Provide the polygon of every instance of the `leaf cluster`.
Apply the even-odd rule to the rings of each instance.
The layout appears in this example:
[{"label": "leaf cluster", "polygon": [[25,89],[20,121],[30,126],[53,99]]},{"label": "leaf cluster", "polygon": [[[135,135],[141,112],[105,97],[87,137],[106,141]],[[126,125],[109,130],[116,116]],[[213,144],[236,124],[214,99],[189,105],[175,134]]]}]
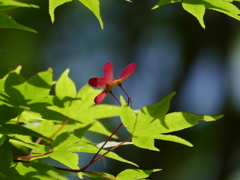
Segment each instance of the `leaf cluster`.
[{"label": "leaf cluster", "polygon": [[[20,75],[21,66],[10,72],[0,80],[0,163],[0,175],[0,179],[16,179],[20,180],[31,179],[35,180],[42,179],[66,179],[63,175],[68,171],[78,173],[79,177],[86,176],[96,179],[111,179],[124,180],[143,179],[149,176],[153,172],[159,171],[160,169],[147,170],[135,169],[126,169],[115,176],[102,172],[88,172],[86,167],[81,168],[78,164],[80,160],[79,152],[96,154],[103,143],[96,144],[84,136],[86,132],[90,131],[108,136],[113,134],[101,123],[102,120],[116,116],[120,116],[122,122],[131,135],[127,140],[120,142],[116,140],[117,136],[113,135],[113,141],[109,141],[104,148],[116,148],[121,145],[125,145],[129,144],[141,148],[157,151],[160,151],[154,145],[154,140],[161,140],[170,141],[183,144],[189,146],[193,146],[190,142],[169,133],[191,127],[198,123],[198,120],[213,121],[222,117],[222,115],[216,116],[197,115],[184,112],[167,113],[169,108],[169,104],[171,99],[175,93],[171,93],[159,102],[142,108],[137,113],[130,108],[121,96],[122,107],[104,104],[94,105],[94,97],[103,90],[95,90],[87,84],[77,92],[74,82],[69,77],[69,68],[64,72],[57,81],[53,81],[53,70],[50,68],[44,72],[40,72],[27,80]],[[121,157],[110,150],[101,149],[99,154],[112,159],[138,167],[138,165]],[[47,158],[52,158],[68,168],[54,166],[43,162]],[[18,157],[13,157],[11,145],[16,147],[21,153]],[[53,91],[53,95],[49,94]]]},{"label": "leaf cluster", "polygon": [[166,4],[179,3],[181,3],[184,10],[188,12],[194,16],[195,17],[196,17],[202,27],[205,29],[204,16],[207,9],[216,11],[222,13],[223,13],[237,20],[240,20],[240,10],[231,2],[236,1],[240,2],[240,0],[160,0],[158,4],[153,7],[153,9],[155,9],[162,6]]},{"label": "leaf cluster", "polygon": [[[232,2],[240,2],[240,0],[160,0],[152,9],[152,10],[160,7],[166,4],[181,3],[184,10],[196,17],[202,27],[205,28],[204,17],[205,13],[207,9],[217,11],[225,14],[237,20],[240,20],[240,10]],[[11,17],[2,11],[21,7],[28,8],[39,8],[38,6],[31,4],[20,2],[13,0],[0,0],[0,28],[11,28],[23,30],[32,32],[36,33],[36,31],[28,27],[22,25],[18,23]],[[95,16],[99,22],[101,28],[103,29],[104,27],[103,21],[101,17],[100,10],[100,0],[79,0],[79,2],[91,11]],[[49,13],[52,24],[55,20],[55,9],[61,5],[72,1],[70,0],[49,0]],[[130,2],[130,0],[126,0]]]}]

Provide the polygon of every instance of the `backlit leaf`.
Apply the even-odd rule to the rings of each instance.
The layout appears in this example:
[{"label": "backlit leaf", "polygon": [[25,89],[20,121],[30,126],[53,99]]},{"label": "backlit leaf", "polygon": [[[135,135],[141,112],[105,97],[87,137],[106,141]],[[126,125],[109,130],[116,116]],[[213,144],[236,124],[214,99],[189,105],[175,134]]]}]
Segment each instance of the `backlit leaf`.
[{"label": "backlit leaf", "polygon": [[23,30],[35,33],[36,33],[38,32],[32,29],[22,25],[18,23],[11,17],[1,12],[0,13],[0,28],[7,28],[16,29]]},{"label": "backlit leaf", "polygon": [[152,10],[157,8],[163,5],[173,3],[181,2],[184,0],[160,0],[158,4],[153,7]]},{"label": "backlit leaf", "polygon": [[184,0],[182,3],[183,9],[185,10],[197,18],[202,27],[205,29],[205,25],[203,19],[203,17],[205,13],[205,9],[206,9],[202,0]]},{"label": "backlit leaf", "polygon": [[52,85],[52,80],[53,72],[51,68],[47,69],[49,70],[43,72],[39,72],[39,73],[33,76],[28,80],[26,84],[25,91],[23,94],[25,98],[26,99],[30,100],[35,99],[33,100],[39,99],[37,100],[42,99],[48,96]]},{"label": "backlit leaf", "polygon": [[227,2],[223,0],[222,1],[218,0],[203,0],[204,2],[205,7],[208,9],[214,10],[225,14],[238,20],[240,20],[240,16],[237,14],[240,14],[240,10],[233,4],[231,2]]},{"label": "backlit leaf", "polygon": [[121,172],[117,175],[117,180],[129,180],[140,179],[144,179],[148,177],[151,173],[156,172],[162,170],[160,169],[147,170],[135,169],[127,169]]},{"label": "backlit leaf", "polygon": [[160,151],[159,149],[154,146],[154,137],[142,136],[133,136],[132,141],[133,142],[135,146],[145,149],[147,149],[155,151]]},{"label": "backlit leaf", "polygon": [[89,10],[93,12],[93,13],[97,18],[99,22],[102,29],[104,28],[103,26],[103,22],[100,15],[100,5],[99,0],[79,0],[82,4],[86,6]]},{"label": "backlit leaf", "polygon": [[19,7],[25,7],[34,8],[38,8],[40,7],[32,4],[27,4],[25,3],[12,0],[0,0],[0,11],[14,8]]},{"label": "backlit leaf", "polygon": [[27,104],[27,102],[24,97],[23,94],[25,90],[26,82],[24,78],[18,74],[14,72],[13,72],[9,74],[5,82],[4,88],[5,92],[9,95],[10,99],[11,102],[16,106],[26,106]]},{"label": "backlit leaf", "polygon": [[32,130],[27,128],[20,125],[12,124],[5,124],[1,126],[0,127],[0,134],[8,135],[9,133],[10,135],[13,134],[26,135],[36,137],[41,137],[45,139],[49,139],[43,135]]},{"label": "backlit leaf", "polygon": [[208,122],[210,121],[214,121],[223,117],[223,115],[212,116],[202,115],[198,115],[190,113],[184,112],[175,112],[167,114],[165,117],[164,117],[160,119],[159,123],[160,129],[159,128],[159,133],[165,133],[177,131],[187,128],[188,128],[194,125],[198,124],[199,119],[200,120],[203,120]]},{"label": "backlit leaf", "polygon": [[56,88],[55,93],[56,91],[56,96],[62,100],[63,98],[67,97],[71,97],[75,98],[77,94],[76,88],[75,85],[72,80],[68,77],[69,71],[69,69],[68,69],[64,71],[58,80],[56,84]]},{"label": "backlit leaf", "polygon": [[[131,164],[138,167],[138,165],[130,161],[124,159],[120,157],[120,156],[113,152],[111,152],[107,154],[106,153],[105,157],[108,157],[115,160],[122,162]],[[91,153],[96,153],[98,150],[98,148],[91,145],[87,146],[83,146],[78,149],[78,152]],[[102,154],[108,151],[104,150],[101,150],[99,154]]]},{"label": "backlit leaf", "polygon": [[30,179],[31,178],[36,178],[40,180],[55,180],[53,179],[62,180],[67,180],[67,178],[61,176],[60,174],[64,174],[64,171],[61,171],[56,169],[49,165],[45,163],[34,162],[24,163],[19,162],[19,163],[16,164],[16,170],[22,175]]},{"label": "backlit leaf", "polygon": [[[205,9],[209,9],[217,11],[225,14],[238,20],[240,20],[240,15],[239,17],[240,11],[234,4],[231,3],[234,1],[230,0],[160,0],[158,4],[153,7],[152,9],[155,9],[163,5],[173,3],[182,2],[182,5],[183,9],[190,13],[197,18],[202,27],[205,28],[203,17],[205,13]],[[235,0],[238,1],[240,0]]]},{"label": "backlit leaf", "polygon": [[[86,176],[94,178],[91,180],[106,180],[106,177],[98,176],[101,175],[114,178],[114,176],[110,174],[103,172],[94,172],[94,174],[90,173],[84,173],[85,177]],[[98,174],[100,175],[97,175]]]},{"label": "backlit leaf", "polygon": [[29,137],[21,135],[10,135],[10,142],[14,144],[16,144],[27,147],[31,149],[35,149],[44,150],[45,148],[45,146],[40,144],[35,143],[30,140]]},{"label": "backlit leaf", "polygon": [[48,156],[55,160],[56,160],[72,169],[78,169],[78,165],[79,159],[77,154],[72,152],[66,151],[55,151]]},{"label": "backlit leaf", "polygon": [[70,0],[49,0],[49,10],[51,21],[53,24],[55,20],[55,16],[54,12],[57,7],[63,4],[72,1]]},{"label": "backlit leaf", "polygon": [[159,134],[162,133],[167,133],[184,129],[192,126],[198,123],[198,120],[213,121],[218,119],[222,117],[222,115],[216,116],[197,115],[189,113],[182,112],[172,113],[166,114],[169,108],[169,103],[172,97],[176,93],[172,93],[159,102],[142,108],[137,117],[134,112],[126,103],[122,97],[121,98],[122,109],[120,117],[124,125],[127,129],[132,135],[132,141],[134,145],[143,148],[156,151],[160,151],[154,145],[154,140],[156,139],[170,141],[175,142],[189,146],[192,146],[192,144],[185,140],[176,136]]}]

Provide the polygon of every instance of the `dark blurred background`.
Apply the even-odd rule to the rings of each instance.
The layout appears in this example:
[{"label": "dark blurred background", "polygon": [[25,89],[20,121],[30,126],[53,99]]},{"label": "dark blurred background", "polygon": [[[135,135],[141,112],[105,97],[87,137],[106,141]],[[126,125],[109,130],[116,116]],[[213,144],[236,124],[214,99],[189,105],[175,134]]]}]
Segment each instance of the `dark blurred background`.
[{"label": "dark blurred background", "polygon": [[[33,1],[24,1],[39,5],[41,9],[33,9],[23,8],[6,11],[18,22],[37,30],[40,34],[35,34],[18,30],[6,29],[0,29],[0,75],[3,76],[8,72],[7,67],[15,68],[22,64],[22,75],[27,79],[34,74],[51,66],[54,70],[55,81],[66,68],[70,68],[70,76],[76,84],[78,89],[87,83],[88,79],[92,77],[98,77],[103,75],[103,66],[107,61],[111,61],[115,68],[115,78],[117,78],[126,65],[133,62],[137,63],[137,70],[123,85],[133,101],[133,110],[156,102],[173,91],[177,92],[171,103],[171,111],[185,111],[200,114],[212,115],[225,114],[224,118],[215,122],[208,123],[202,122],[195,127],[174,133],[195,145],[191,148],[171,142],[157,141],[155,144],[162,152],[153,152],[129,146],[121,147],[116,151],[119,155],[140,165],[142,169],[162,168],[163,171],[150,175],[150,180],[240,180],[240,85],[240,22],[223,14],[208,9],[205,16],[206,29],[204,30],[193,16],[183,10],[180,3],[167,5],[152,11],[150,10],[159,0],[134,0],[132,4],[122,0],[106,1],[101,1],[101,14],[105,27],[102,31],[97,20],[89,10],[77,1],[64,4],[56,9],[56,21],[52,25],[48,12],[48,2],[40,0]],[[110,160],[101,161],[92,170],[109,172],[115,175],[125,168],[133,168],[132,166]],[[114,129],[120,120],[116,118],[112,120],[103,120],[110,130]],[[118,135],[123,139],[128,137],[128,133],[122,128]],[[113,98],[109,96],[104,102],[115,104]],[[100,136],[100,139],[91,139],[95,142],[104,141],[105,137]],[[81,160],[80,166],[86,164],[84,156]],[[113,89],[117,96],[123,92]],[[77,179],[76,175],[71,175],[70,179]]]}]

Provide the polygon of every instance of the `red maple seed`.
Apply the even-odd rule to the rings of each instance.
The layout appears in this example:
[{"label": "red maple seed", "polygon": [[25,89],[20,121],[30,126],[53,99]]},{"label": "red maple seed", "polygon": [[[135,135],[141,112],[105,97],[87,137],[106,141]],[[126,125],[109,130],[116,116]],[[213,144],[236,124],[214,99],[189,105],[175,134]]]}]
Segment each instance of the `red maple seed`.
[{"label": "red maple seed", "polygon": [[113,67],[111,62],[107,62],[104,66],[104,78],[100,77],[96,78],[93,78],[89,79],[88,84],[96,88],[107,88],[98,95],[96,97],[94,100],[95,103],[101,103],[106,96],[107,94],[112,92],[112,87],[117,86],[121,86],[122,83],[129,77],[133,74],[136,69],[136,64],[134,63],[129,64],[123,71],[120,76],[119,79],[114,79],[113,76]]}]

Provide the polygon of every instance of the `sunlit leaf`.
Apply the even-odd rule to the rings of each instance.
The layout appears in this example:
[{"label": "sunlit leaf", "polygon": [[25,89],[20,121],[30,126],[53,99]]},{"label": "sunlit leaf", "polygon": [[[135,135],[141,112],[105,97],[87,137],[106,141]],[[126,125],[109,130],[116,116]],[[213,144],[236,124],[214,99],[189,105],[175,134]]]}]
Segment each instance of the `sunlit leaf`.
[{"label": "sunlit leaf", "polygon": [[59,99],[63,100],[64,98],[71,97],[75,98],[77,94],[76,87],[72,80],[68,77],[69,71],[69,69],[68,69],[64,71],[58,80],[56,84],[56,88],[55,89],[56,95]]},{"label": "sunlit leaf", "polygon": [[193,145],[189,142],[188,141],[177,136],[171,135],[170,135],[159,134],[153,137],[156,139],[161,140],[174,142],[178,143],[191,147],[193,147]]},{"label": "sunlit leaf", "polygon": [[[98,121],[94,121],[92,127],[88,130],[91,131],[95,132],[101,134],[102,134],[106,136],[109,136],[113,133],[107,129],[103,124]],[[112,137],[112,138],[116,138],[114,139],[118,138],[118,136],[114,134]]]},{"label": "sunlit leaf", "polygon": [[45,163],[34,162],[24,163],[18,162],[15,167],[18,172],[22,175],[28,178],[33,178],[33,177],[37,179],[43,180],[51,180],[55,179],[62,180],[66,180],[68,179],[64,177],[59,174],[64,174],[64,171],[60,171]]},{"label": "sunlit leaf", "polygon": [[[77,99],[69,101],[65,101],[67,96],[67,95],[74,97],[75,93],[75,85],[68,76],[68,70],[61,75],[58,83],[60,83],[56,88],[58,92],[65,91],[61,93],[56,93],[63,98],[57,100],[61,101],[55,104],[60,106],[49,106],[48,109],[55,111],[64,115],[78,122],[86,124],[93,123],[93,126],[88,130],[95,132],[110,136],[111,132],[98,121],[98,119],[108,118],[118,116],[121,108],[117,106],[101,104],[99,105],[94,105],[94,99],[102,90],[94,90],[91,86],[87,85],[81,88],[77,95]],[[115,134],[112,138],[118,138]],[[70,84],[67,86],[63,83]],[[69,94],[65,93],[69,91]]]},{"label": "sunlit leaf", "polygon": [[102,19],[100,15],[100,5],[99,0],[79,0],[82,4],[86,6],[89,10],[93,12],[93,13],[97,18],[99,22],[102,29],[104,28]]},{"label": "sunlit leaf", "polygon": [[78,165],[79,159],[77,154],[72,152],[66,151],[57,151],[57,150],[55,151],[48,156],[57,161],[58,161],[63,164],[67,166],[72,169],[78,169]]},{"label": "sunlit leaf", "polygon": [[[217,11],[225,14],[238,20],[240,20],[240,15],[239,17],[240,11],[234,4],[231,3],[234,1],[230,0],[160,0],[158,4],[153,7],[152,9],[155,9],[163,5],[168,4],[180,2],[182,2],[182,6],[184,10],[185,10],[197,18],[202,27],[205,28],[204,20],[203,18],[205,13],[205,9],[209,9]],[[235,0],[238,1],[240,0]]]},{"label": "sunlit leaf", "polygon": [[[120,157],[120,156],[113,152],[111,152],[107,154],[106,153],[105,157],[108,157],[115,160],[122,162],[131,164],[138,167],[138,165],[130,161],[124,159]],[[90,153],[94,153],[93,154],[97,152],[98,150],[98,148],[91,145],[87,146],[83,146],[78,149],[78,152]],[[99,154],[102,154],[108,151],[104,150],[101,150]]]},{"label": "sunlit leaf", "polygon": [[35,149],[44,150],[45,148],[45,146],[37,143],[32,142],[29,138],[29,137],[21,135],[10,135],[10,142],[14,144],[17,144],[22,146],[27,147],[31,149]]},{"label": "sunlit leaf", "polygon": [[187,128],[188,128],[194,125],[198,124],[199,119],[200,120],[203,120],[207,122],[212,121],[214,121],[223,117],[223,115],[212,116],[202,115],[198,115],[190,113],[184,112],[175,112],[167,114],[165,117],[164,117],[160,119],[159,124],[160,130],[159,128],[159,133],[165,133],[177,131]]},{"label": "sunlit leaf", "polygon": [[147,136],[142,135],[144,136],[133,136],[132,141],[133,142],[135,146],[145,149],[147,149],[155,151],[160,151],[159,149],[155,147],[154,142],[154,137],[150,137],[146,135]]},{"label": "sunlit leaf", "polygon": [[11,17],[1,12],[0,13],[0,28],[7,28],[16,29],[23,30],[35,33],[36,33],[38,32],[32,29],[22,25],[18,23]]},{"label": "sunlit leaf", "polygon": [[53,24],[55,20],[55,16],[54,12],[57,7],[63,4],[72,1],[70,0],[49,0],[49,10],[51,21]]},{"label": "sunlit leaf", "polygon": [[205,7],[208,9],[214,10],[225,14],[238,20],[240,20],[240,15],[239,17],[240,11],[237,7],[238,6],[236,6],[230,2],[223,1],[217,0],[203,0],[204,2]]},{"label": "sunlit leaf", "polygon": [[49,139],[43,135],[32,130],[27,128],[20,125],[12,124],[5,124],[1,126],[0,127],[0,134],[8,135],[9,134],[13,134],[26,135],[36,137],[41,137],[45,139]]},{"label": "sunlit leaf", "polygon": [[112,117],[118,116],[120,113],[121,108],[118,106],[108,105],[104,104],[101,104],[93,106],[86,111],[82,112],[82,116],[84,116],[95,119],[100,119]]},{"label": "sunlit leaf", "polygon": [[167,133],[184,129],[192,126],[198,123],[198,120],[213,121],[218,119],[222,117],[222,115],[216,116],[197,115],[189,113],[182,112],[172,113],[166,114],[169,108],[169,104],[171,99],[175,93],[171,93],[158,103],[153,104],[142,108],[137,117],[134,112],[126,103],[122,97],[121,98],[122,109],[120,117],[124,125],[127,129],[132,135],[132,141],[135,146],[146,149],[157,151],[160,151],[155,147],[154,142],[155,139],[170,141],[175,142],[189,146],[192,146],[192,144],[185,140],[179,137],[170,135],[164,135],[159,133]]},{"label": "sunlit leaf", "polygon": [[143,121],[149,121],[147,120],[152,119],[150,120],[160,118],[162,117],[168,112],[170,104],[170,101],[172,98],[176,93],[174,92],[170,94],[162,99],[160,102],[149,105],[142,108],[141,108],[139,113],[138,118],[141,118],[145,120]]},{"label": "sunlit leaf", "polygon": [[156,172],[162,170],[160,169],[147,170],[135,169],[127,169],[121,172],[117,175],[117,180],[127,180],[140,179],[144,179],[148,177],[151,173]]},{"label": "sunlit leaf", "polygon": [[25,7],[34,8],[38,8],[40,7],[32,4],[28,4],[21,2],[10,0],[0,0],[0,11],[14,8],[19,7]]},{"label": "sunlit leaf", "polygon": [[[94,178],[91,180],[106,180],[106,177],[116,178],[112,175],[104,172],[94,172],[94,174],[90,173],[84,173],[84,175],[89,177]],[[98,176],[101,175],[103,175],[103,178],[102,176]],[[96,174],[100,174],[98,175]]]},{"label": "sunlit leaf", "polygon": [[158,4],[153,7],[152,10],[157,8],[163,5],[173,3],[181,2],[184,0],[160,0]]},{"label": "sunlit leaf", "polygon": [[5,92],[9,95],[10,99],[10,101],[14,104],[12,105],[19,106],[26,106],[27,104],[27,102],[24,97],[23,94],[25,91],[26,82],[24,78],[18,74],[14,72],[11,72],[6,79],[4,86],[4,88]]},{"label": "sunlit leaf", "polygon": [[37,100],[42,99],[48,96],[52,85],[53,72],[51,68],[47,69],[49,70],[43,72],[39,72],[39,73],[33,76],[28,80],[26,84],[25,91],[23,94],[24,98],[30,100],[35,99],[33,100],[39,99]]},{"label": "sunlit leaf", "polygon": [[205,23],[204,25],[203,17],[205,13],[205,9],[206,9],[204,5],[204,2],[201,0],[184,0],[182,3],[183,9],[185,10],[197,18],[202,27],[205,28]]}]

